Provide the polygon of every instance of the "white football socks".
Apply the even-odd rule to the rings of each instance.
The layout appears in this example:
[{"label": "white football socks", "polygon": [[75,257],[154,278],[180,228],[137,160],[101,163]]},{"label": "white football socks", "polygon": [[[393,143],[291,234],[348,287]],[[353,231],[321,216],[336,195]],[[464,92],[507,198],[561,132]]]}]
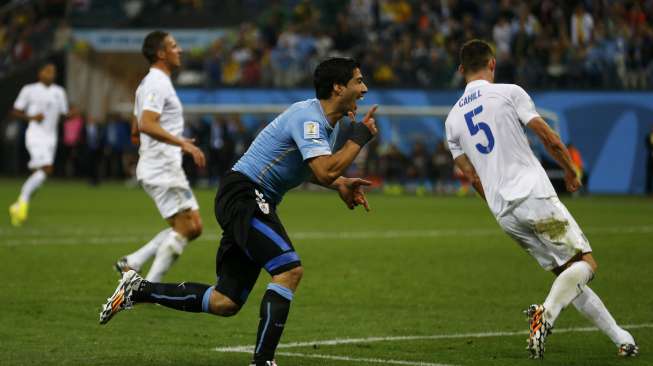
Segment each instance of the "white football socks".
[{"label": "white football socks", "polygon": [[572,302],[578,311],[590,320],[604,333],[609,337],[617,347],[623,344],[635,344],[634,339],[630,333],[619,326],[596,293],[588,286],[584,286],[580,295]]},{"label": "white football socks", "polygon": [[29,202],[32,194],[40,187],[47,178],[47,174],[42,170],[37,170],[32,173],[22,186],[20,194],[19,199],[25,202]]},{"label": "white football socks", "polygon": [[162,278],[183,251],[188,241],[185,237],[173,230],[171,230],[163,239],[156,252],[156,255],[152,265],[145,279],[150,282],[160,282]]},{"label": "white football socks", "polygon": [[160,245],[168,234],[172,231],[172,228],[167,228],[158,233],[154,238],[135,252],[130,254],[125,257],[130,268],[131,268],[139,272],[145,262],[149,260],[156,252]]},{"label": "white football socks", "polygon": [[543,305],[545,309],[544,318],[552,325],[554,324],[561,311],[581,293],[584,286],[592,279],[594,274],[590,265],[586,262],[581,260],[573,263],[558,276],[554,282],[548,295]]}]

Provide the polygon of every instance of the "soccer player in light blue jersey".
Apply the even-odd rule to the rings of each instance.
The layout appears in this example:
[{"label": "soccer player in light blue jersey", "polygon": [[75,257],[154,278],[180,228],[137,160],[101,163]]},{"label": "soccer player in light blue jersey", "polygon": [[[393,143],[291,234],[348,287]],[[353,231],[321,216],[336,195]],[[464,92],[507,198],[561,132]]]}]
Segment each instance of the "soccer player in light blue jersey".
[{"label": "soccer player in light blue jersey", "polygon": [[[126,272],[116,290],[104,306],[99,320],[103,325],[119,311],[131,308],[134,303],[156,303],[182,311],[203,312],[224,316],[233,316],[242,308],[263,267],[272,277],[261,303],[259,324],[252,365],[275,365],[274,354],[283,331],[293,297],[303,274],[301,262],[276,212],[276,208],[287,191],[308,180],[337,191],[349,209],[361,205],[369,211],[368,203],[361,188],[371,183],[363,179],[342,177],[363,146],[378,133],[373,115],[377,106],[372,107],[360,122],[355,121],[357,102],[367,91],[358,63],[348,58],[332,58],[321,63],[315,70],[314,79],[316,98],[295,103],[271,122],[256,138],[248,150],[221,182],[215,201],[216,218],[223,230],[216,261],[217,284],[213,286],[195,283],[167,284],[146,281],[133,271]],[[347,131],[345,141],[336,141],[335,130],[339,122],[340,128]],[[347,115],[352,122],[340,122]]]}]

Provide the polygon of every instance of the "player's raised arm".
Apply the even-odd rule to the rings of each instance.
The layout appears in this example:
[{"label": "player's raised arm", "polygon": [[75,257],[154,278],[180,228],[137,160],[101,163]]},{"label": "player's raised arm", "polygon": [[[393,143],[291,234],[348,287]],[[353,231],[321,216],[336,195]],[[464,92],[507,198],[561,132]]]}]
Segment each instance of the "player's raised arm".
[{"label": "player's raised arm", "polygon": [[363,146],[378,134],[378,130],[373,116],[378,106],[374,105],[367,113],[361,122],[355,122],[353,113],[350,112],[349,116],[352,121],[352,133],[341,149],[334,154],[318,156],[309,160],[308,163],[312,171],[315,178],[315,182],[324,186],[329,187],[340,177],[353,161]]},{"label": "player's raised arm", "polygon": [[529,121],[527,125],[539,138],[549,153],[556,161],[564,171],[565,175],[565,181],[566,187],[569,192],[575,192],[580,188],[581,183],[577,175],[577,173],[567,149],[556,132],[552,130],[544,120],[540,117],[535,117]]}]

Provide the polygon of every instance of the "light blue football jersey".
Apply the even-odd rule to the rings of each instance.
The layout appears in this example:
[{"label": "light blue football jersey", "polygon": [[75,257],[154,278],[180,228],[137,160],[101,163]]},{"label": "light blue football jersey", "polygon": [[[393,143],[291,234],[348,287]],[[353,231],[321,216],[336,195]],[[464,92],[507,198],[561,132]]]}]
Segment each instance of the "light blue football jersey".
[{"label": "light blue football jersey", "polygon": [[314,157],[331,154],[335,141],[334,129],[329,123],[322,109],[318,99],[310,99],[293,104],[262,130],[245,153],[231,169],[240,172],[248,177],[265,191],[267,197],[278,204],[286,192],[307,180],[311,175],[311,170],[306,160]]}]

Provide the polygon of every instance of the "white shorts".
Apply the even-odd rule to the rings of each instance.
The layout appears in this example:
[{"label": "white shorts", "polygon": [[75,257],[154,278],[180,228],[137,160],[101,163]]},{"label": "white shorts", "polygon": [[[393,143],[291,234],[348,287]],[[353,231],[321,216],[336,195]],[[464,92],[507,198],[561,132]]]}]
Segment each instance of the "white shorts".
[{"label": "white shorts", "polygon": [[592,251],[589,242],[576,222],[567,209],[557,197],[547,198],[527,198],[517,203],[504,214],[496,219],[503,230],[519,243],[545,270],[551,270],[567,263],[571,258],[580,253],[588,253]]},{"label": "white shorts", "polygon": [[183,187],[176,186],[174,187],[168,187],[143,183],[141,185],[149,196],[153,199],[161,215],[165,220],[182,211],[189,209],[194,210],[198,210],[199,206],[189,186]]},{"label": "white shorts", "polygon": [[26,143],[26,147],[28,151],[30,156],[30,160],[28,163],[28,168],[33,170],[41,168],[47,166],[53,165],[56,149],[56,142],[30,142],[32,141]]}]

